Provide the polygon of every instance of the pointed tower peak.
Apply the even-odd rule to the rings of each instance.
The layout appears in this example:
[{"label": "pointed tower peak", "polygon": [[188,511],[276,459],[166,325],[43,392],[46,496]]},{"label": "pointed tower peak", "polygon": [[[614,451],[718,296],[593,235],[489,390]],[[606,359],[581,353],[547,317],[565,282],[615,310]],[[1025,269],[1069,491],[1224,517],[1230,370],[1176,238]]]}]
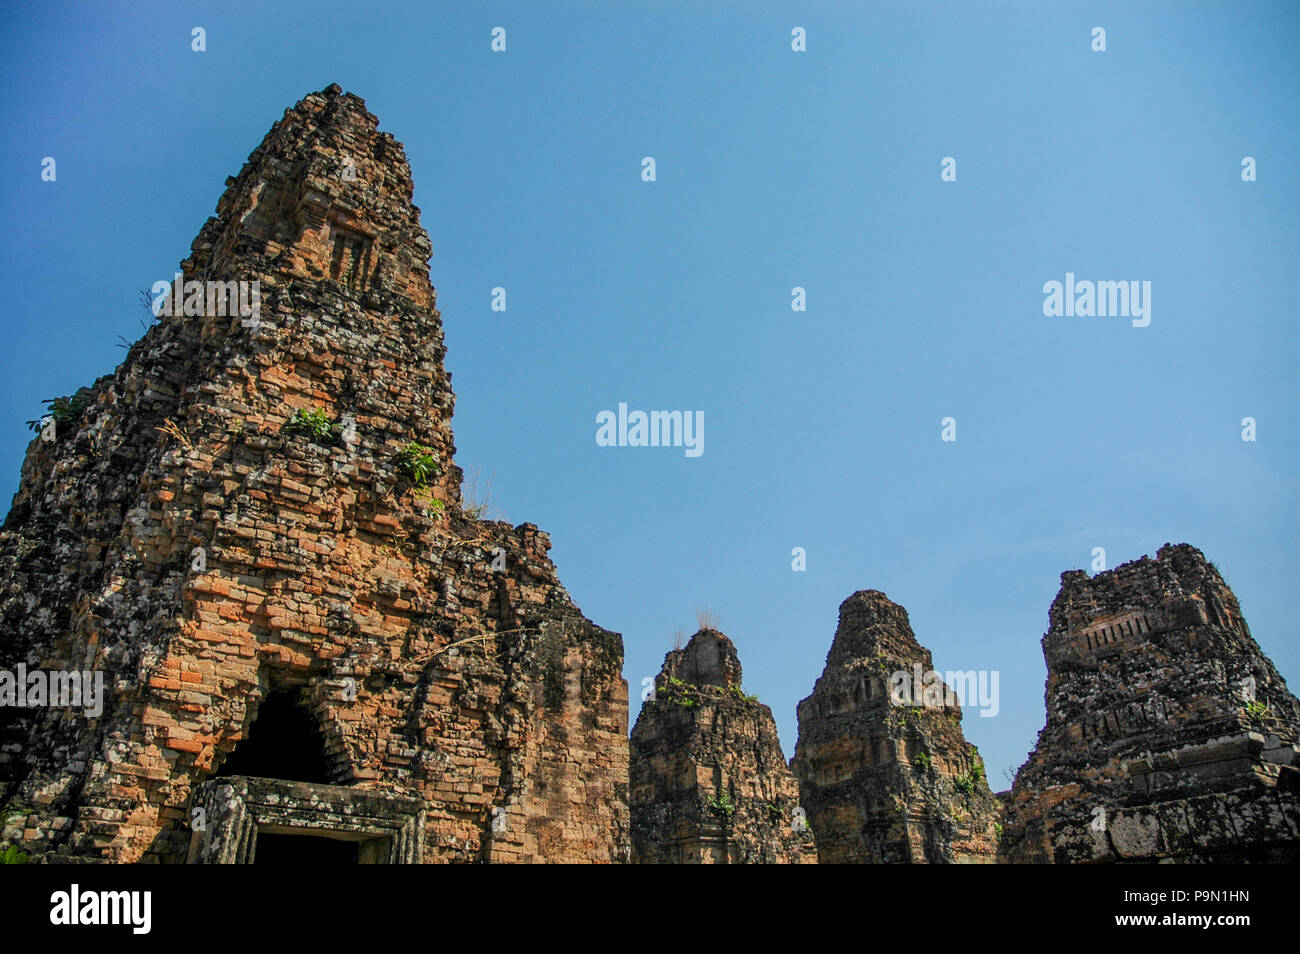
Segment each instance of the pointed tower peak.
[{"label": "pointed tower peak", "polygon": [[839,609],[839,621],[828,660],[841,663],[848,659],[881,655],[896,658],[903,656],[921,659],[928,665],[929,654],[919,644],[914,635],[906,609],[891,600],[880,590],[867,589],[857,591],[843,601]]},{"label": "pointed tower peak", "polygon": [[433,248],[415,207],[412,174],[402,145],[391,134],[378,132],[378,118],[367,110],[364,100],[334,85],[308,95],[284,112],[235,177],[228,178],[214,217],[209,219],[192,246],[192,255],[180,266],[187,280],[260,280],[265,286],[300,280],[335,283],[351,294],[379,298],[399,297],[421,308],[432,308],[434,296],[427,269]]},{"label": "pointed tower peak", "polygon": [[[411,170],[400,141],[377,130],[378,121],[361,99],[334,84],[307,96],[285,111],[235,176],[228,178],[214,215],[201,228],[164,302],[163,321],[153,332],[177,339],[177,350],[203,357],[184,375],[190,387],[230,373],[254,396],[243,417],[266,416],[265,427],[278,431],[296,411],[320,411],[331,417],[350,452],[378,457],[393,484],[404,486],[399,454],[424,455],[419,487],[450,506],[460,502],[451,425],[454,397],[444,366],[445,347],[428,266],[433,249],[414,203]],[[231,291],[240,292],[240,314],[223,305]]]}]

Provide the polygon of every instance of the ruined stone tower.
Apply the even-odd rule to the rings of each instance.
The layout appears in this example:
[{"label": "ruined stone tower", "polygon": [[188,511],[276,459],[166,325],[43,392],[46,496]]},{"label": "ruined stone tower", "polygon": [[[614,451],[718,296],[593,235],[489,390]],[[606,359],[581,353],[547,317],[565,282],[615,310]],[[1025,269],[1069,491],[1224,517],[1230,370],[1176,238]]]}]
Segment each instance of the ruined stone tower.
[{"label": "ruined stone tower", "polygon": [[785,762],[770,709],[742,691],[742,669],[733,643],[718,631],[702,628],[683,649],[670,652],[657,679],[654,697],[645,702],[631,736],[632,860],[643,863],[816,863],[812,834],[798,802],[797,785]]},{"label": "ruined stone tower", "polygon": [[627,859],[627,702],[620,637],[585,620],[559,583],[546,536],[534,526],[488,522],[462,507],[451,425],[453,398],[428,264],[433,249],[420,221],[404,149],[356,97],[332,86],[287,109],[229,186],[183,262],[176,296],[116,372],[80,392],[29,450],[0,544],[0,668],[103,673],[103,712],[53,705],[0,708],[0,815],[36,859],[250,861],[268,854],[370,861],[614,861]]},{"label": "ruined stone tower", "polygon": [[1217,570],[1196,548],[1182,543],[1089,578],[1082,569],[1064,572],[1042,644],[1048,670],[1046,693],[1047,721],[1027,762],[1019,771],[1008,802],[1004,859],[1013,862],[1172,861],[1300,861],[1300,775],[1296,744],[1300,739],[1300,704],[1250,634],[1237,600]]},{"label": "ruined stone tower", "polygon": [[841,603],[838,627],[823,672],[811,695],[798,704],[799,737],[793,765],[822,863],[994,862],[999,806],[988,786],[977,749],[965,741],[961,728],[962,710],[950,687],[933,677],[931,655],[914,637],[906,611],[878,591],[864,589]]}]

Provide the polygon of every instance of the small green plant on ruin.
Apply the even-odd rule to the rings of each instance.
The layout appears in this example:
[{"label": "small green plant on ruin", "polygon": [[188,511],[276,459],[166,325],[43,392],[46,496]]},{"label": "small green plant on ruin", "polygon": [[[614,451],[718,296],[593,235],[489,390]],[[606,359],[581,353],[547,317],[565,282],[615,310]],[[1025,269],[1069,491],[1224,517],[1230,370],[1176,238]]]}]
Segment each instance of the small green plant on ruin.
[{"label": "small green plant on ruin", "polygon": [[993,827],[996,839],[1000,843],[1003,839],[1005,830],[1003,824],[999,822],[995,822]]},{"label": "small green plant on ruin", "polygon": [[0,809],[0,819],[6,819],[11,818],[16,815],[29,815],[37,811],[36,806],[27,802],[18,795],[13,795]]},{"label": "small green plant on ruin", "polygon": [[775,817],[781,817],[783,813],[778,805],[774,803],[768,803],[767,807],[770,814]]},{"label": "small green plant on ruin", "polygon": [[425,490],[434,476],[440,471],[431,448],[413,441],[406,444],[396,457],[396,463],[398,470],[410,479],[417,490]]},{"label": "small green plant on ruin", "polygon": [[914,756],[912,760],[913,766],[923,770],[927,770],[932,767],[933,761],[931,755],[925,751],[921,751]]},{"label": "small green plant on ruin", "polygon": [[664,685],[657,693],[657,699],[684,708],[690,709],[699,706],[700,702],[697,692],[697,687],[677,677],[669,677]]},{"label": "small green plant on ruin", "polygon": [[983,760],[976,759],[974,766],[971,773],[973,779],[977,782],[987,782]]},{"label": "small green plant on ruin", "polygon": [[756,703],[759,701],[757,695],[744,692],[741,687],[731,686],[727,690],[738,699],[745,702]]},{"label": "small green plant on ruin", "polygon": [[728,792],[724,791],[711,798],[709,804],[716,814],[726,817],[732,816],[736,809]]},{"label": "small green plant on ruin", "polygon": [[42,431],[47,418],[52,418],[56,426],[56,433],[66,425],[70,425],[77,422],[88,405],[88,401],[81,391],[69,397],[58,397],[50,399],[45,399],[42,403],[48,406],[47,413],[37,420],[30,420],[26,422],[30,430],[38,433]]},{"label": "small green plant on ruin", "polygon": [[955,788],[964,795],[968,796],[973,793],[975,786],[975,780],[973,776],[968,774],[964,774],[953,777],[953,783]]},{"label": "small green plant on ruin", "polygon": [[26,852],[19,850],[17,846],[10,844],[0,856],[0,864],[26,864],[30,856]]},{"label": "small green plant on ruin", "polygon": [[288,434],[304,436],[316,444],[330,444],[335,442],[340,430],[338,423],[330,418],[323,408],[315,408],[309,411],[298,409],[284,426],[283,431]]},{"label": "small green plant on ruin", "polygon": [[1260,700],[1253,700],[1246,703],[1244,707],[1245,712],[1248,718],[1256,722],[1262,723],[1271,715],[1270,710],[1267,704]]}]

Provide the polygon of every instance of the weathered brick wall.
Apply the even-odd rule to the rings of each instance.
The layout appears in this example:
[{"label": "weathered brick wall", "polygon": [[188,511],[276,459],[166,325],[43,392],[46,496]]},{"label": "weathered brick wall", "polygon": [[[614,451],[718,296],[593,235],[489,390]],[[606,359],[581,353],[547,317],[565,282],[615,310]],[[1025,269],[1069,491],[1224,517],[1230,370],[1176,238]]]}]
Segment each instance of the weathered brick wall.
[{"label": "weathered brick wall", "polygon": [[1184,543],[1091,577],[1079,569],[1063,573],[1061,590],[1051,607],[1048,633],[1041,639],[1048,670],[1046,693],[1047,721],[1008,798],[1004,860],[1018,862],[1151,861],[1165,859],[1215,861],[1295,859],[1300,856],[1300,805],[1296,798],[1296,743],[1300,737],[1300,705],[1251,635],[1234,594],[1199,550]]},{"label": "weathered brick wall", "polygon": [[670,652],[656,681],[655,697],[645,702],[631,736],[631,785],[632,859],[640,863],[816,863],[813,835],[799,810],[797,783],[785,763],[771,710],[742,691],[742,669],[733,643],[716,630],[701,629],[683,649]]},{"label": "weathered brick wall", "polygon": [[940,692],[938,706],[897,706],[891,702],[891,675],[896,672],[932,671],[931,654],[916,641],[906,611],[877,590],[858,591],[841,604],[838,627],[824,669],[811,695],[798,704],[799,736],[793,765],[822,863],[992,862],[996,853],[996,828],[1000,807],[990,791],[976,747],[966,742],[961,729],[962,709]]},{"label": "weathered brick wall", "polygon": [[[421,225],[403,150],[356,97],[331,87],[288,109],[228,188],[182,266],[185,280],[260,281],[261,321],[251,327],[238,316],[163,317],[133,348],[117,372],[94,383],[90,407],[51,443],[33,441],[0,543],[0,665],[102,669],[110,686],[107,707],[98,720],[59,709],[0,710],[0,771],[7,803],[31,808],[12,822],[33,853],[123,861],[184,859],[192,790],[215,773],[255,720],[260,699],[275,688],[298,688],[325,737],[333,782],[420,796],[428,803],[424,860],[626,860],[627,704],[620,637],[588,622],[570,601],[546,555],[550,540],[534,526],[483,521],[462,509],[450,421],[454,402],[428,268],[431,245]],[[282,430],[295,410],[317,408],[354,426],[324,445]],[[440,470],[425,490],[397,468],[397,453],[410,441],[430,447]]]}]

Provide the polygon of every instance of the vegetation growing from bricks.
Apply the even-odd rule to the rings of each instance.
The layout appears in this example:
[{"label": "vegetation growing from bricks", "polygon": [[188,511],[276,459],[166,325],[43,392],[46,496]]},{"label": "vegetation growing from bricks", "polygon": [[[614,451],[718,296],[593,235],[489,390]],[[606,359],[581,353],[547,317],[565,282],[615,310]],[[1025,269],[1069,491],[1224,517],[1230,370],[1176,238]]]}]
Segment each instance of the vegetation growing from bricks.
[{"label": "vegetation growing from bricks", "polygon": [[417,490],[423,490],[427,488],[431,479],[437,474],[439,469],[430,447],[414,442],[408,442],[398,454],[396,458],[396,464],[400,472],[410,479]]},{"label": "vegetation growing from bricks", "polygon": [[323,408],[315,408],[309,411],[298,409],[284,426],[283,431],[288,434],[303,436],[317,444],[332,444],[336,439],[340,429],[338,423],[330,418]]},{"label": "vegetation growing from bricks", "polygon": [[18,849],[16,845],[9,845],[0,856],[0,864],[22,864],[27,863],[29,857],[27,853]]},{"label": "vegetation growing from bricks", "polygon": [[1268,705],[1262,701],[1258,700],[1252,700],[1247,703],[1244,708],[1248,718],[1255,722],[1262,723],[1271,715]]},{"label": "vegetation growing from bricks", "polygon": [[745,693],[741,687],[735,686],[731,686],[726,689],[739,700],[756,704],[759,700],[756,694]]},{"label": "vegetation growing from bricks", "polygon": [[657,691],[656,698],[667,703],[690,709],[697,707],[700,703],[696,686],[676,677],[669,677],[663,687]]},{"label": "vegetation growing from bricks", "polygon": [[916,711],[903,709],[886,713],[886,724],[893,727],[901,729],[906,727],[909,716],[916,717]]},{"label": "vegetation growing from bricks", "polygon": [[58,397],[42,401],[48,406],[47,415],[37,420],[30,420],[26,422],[31,430],[38,433],[42,430],[47,416],[53,419],[56,425],[56,431],[66,425],[71,425],[78,421],[88,405],[86,397],[80,391],[70,397]]},{"label": "vegetation growing from bricks", "polygon": [[730,797],[729,793],[723,791],[709,800],[710,807],[718,814],[722,816],[729,817],[735,812],[736,808]]}]

